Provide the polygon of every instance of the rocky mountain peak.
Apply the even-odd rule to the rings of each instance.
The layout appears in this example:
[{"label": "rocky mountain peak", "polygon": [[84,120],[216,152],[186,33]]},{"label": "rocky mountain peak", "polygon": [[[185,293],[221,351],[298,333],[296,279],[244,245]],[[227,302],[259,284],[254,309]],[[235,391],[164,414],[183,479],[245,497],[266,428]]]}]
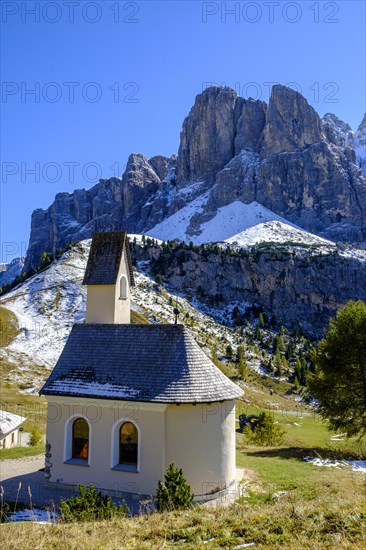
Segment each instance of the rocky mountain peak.
[{"label": "rocky mountain peak", "polygon": [[355,151],[357,165],[358,165],[363,175],[366,176],[366,114],[365,114],[362,121],[354,135],[353,143],[353,147]]},{"label": "rocky mountain peak", "polygon": [[176,155],[172,155],[170,158],[160,155],[156,155],[158,156],[151,157],[148,162],[155,172],[161,181],[165,180],[168,174],[169,169],[176,161]]},{"label": "rocky mountain peak", "polygon": [[365,136],[366,138],[366,113],[365,113],[361,122],[357,130],[356,134],[361,133],[363,133]]},{"label": "rocky mountain peak", "polygon": [[340,119],[333,113],[326,113],[323,118],[321,122],[321,127],[327,141],[341,147],[353,147],[353,132],[350,126],[346,123]]},{"label": "rocky mountain peak", "polygon": [[197,96],[194,104],[189,114],[184,121],[181,134],[177,165],[177,187],[183,187],[189,182],[203,180],[212,183],[217,172],[222,169],[234,155],[235,125],[234,119],[235,107],[238,97],[235,91],[229,88],[210,87]]},{"label": "rocky mountain peak", "polygon": [[177,187],[184,187],[188,183],[201,180],[209,184],[214,183],[217,173],[236,155],[243,149],[257,150],[264,125],[266,104],[258,100],[246,100],[238,96],[233,89],[226,87],[209,87],[196,97],[194,105],[183,124],[177,163]]},{"label": "rocky mountain peak", "polygon": [[10,263],[0,263],[0,287],[2,287],[13,282],[13,280],[21,274],[23,270],[24,266],[25,258],[23,257],[18,257],[13,259]]},{"label": "rocky mountain peak", "polygon": [[123,180],[135,185],[142,187],[151,182],[160,183],[160,179],[153,168],[146,156],[140,153],[132,153],[129,157],[126,165],[126,169],[123,175]]},{"label": "rocky mountain peak", "polygon": [[263,146],[262,157],[267,157],[273,154],[295,151],[297,149],[306,147],[321,140],[321,123],[320,118],[316,112],[302,95],[293,89],[280,85],[273,86],[266,115],[266,122],[263,134]]},{"label": "rocky mountain peak", "polygon": [[[27,253],[26,268],[37,266],[43,251],[54,253],[69,242],[89,238],[95,231],[125,229],[132,233],[145,233],[189,205],[190,235],[200,234],[202,222],[212,220],[219,209],[236,201],[246,204],[256,202],[289,221],[307,230],[330,239],[352,242],[366,241],[366,182],[361,173],[366,173],[365,149],[366,137],[366,120],[365,116],[351,143],[352,132],[349,126],[329,112],[322,120],[301,94],[285,86],[275,85],[272,90],[268,105],[264,101],[242,98],[230,87],[210,87],[199,94],[183,124],[177,157],[154,156],[149,159],[144,154],[136,153],[130,154],[123,177],[104,180],[90,189],[58,194],[53,204],[46,210],[37,210],[33,213],[29,248]],[[173,224],[170,238],[175,239]]]}]

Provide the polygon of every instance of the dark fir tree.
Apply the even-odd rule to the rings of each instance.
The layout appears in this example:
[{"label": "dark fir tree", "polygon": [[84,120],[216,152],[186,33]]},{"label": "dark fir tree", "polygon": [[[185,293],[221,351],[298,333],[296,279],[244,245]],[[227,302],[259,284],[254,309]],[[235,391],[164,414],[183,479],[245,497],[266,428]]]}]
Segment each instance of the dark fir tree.
[{"label": "dark fir tree", "polygon": [[350,301],[345,308],[338,312],[335,319],[331,319],[324,338],[319,344],[315,359],[316,369],[315,375],[309,377],[308,384],[311,394],[319,401],[319,411],[322,417],[328,420],[331,430],[345,432],[349,437],[357,435],[361,436],[366,434],[366,303],[359,301]]},{"label": "dark fir tree", "polygon": [[226,350],[226,357],[230,360],[232,360],[233,356],[233,350],[231,345],[229,345],[231,344],[227,345]]}]

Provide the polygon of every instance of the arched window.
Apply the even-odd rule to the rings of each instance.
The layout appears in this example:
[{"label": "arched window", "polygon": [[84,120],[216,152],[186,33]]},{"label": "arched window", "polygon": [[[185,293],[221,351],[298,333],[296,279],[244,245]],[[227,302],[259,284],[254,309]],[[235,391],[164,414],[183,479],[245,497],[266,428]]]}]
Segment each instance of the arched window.
[{"label": "arched window", "polygon": [[75,459],[88,460],[89,448],[89,427],[87,421],[83,418],[78,418],[74,420],[72,428],[72,458]]},{"label": "arched window", "polygon": [[122,275],[120,281],[120,299],[127,299],[128,297],[128,286],[127,277],[124,275]]},{"label": "arched window", "polygon": [[121,426],[119,432],[119,464],[137,467],[138,457],[138,432],[136,427],[133,423],[129,422],[124,422]]}]

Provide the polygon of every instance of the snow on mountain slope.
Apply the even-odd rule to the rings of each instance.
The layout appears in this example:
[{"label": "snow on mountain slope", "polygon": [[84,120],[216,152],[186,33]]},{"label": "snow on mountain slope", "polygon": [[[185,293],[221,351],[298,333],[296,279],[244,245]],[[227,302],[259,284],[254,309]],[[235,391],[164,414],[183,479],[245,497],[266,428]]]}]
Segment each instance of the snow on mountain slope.
[{"label": "snow on mountain slope", "polygon": [[283,243],[290,242],[293,244],[326,246],[335,247],[335,243],[319,237],[311,233],[296,228],[280,221],[270,221],[261,223],[231,237],[224,241],[231,245],[241,247],[251,246],[263,242]]},{"label": "snow on mountain slope", "polygon": [[207,202],[209,193],[207,192],[197,198],[176,212],[147,232],[148,236],[162,240],[171,240],[175,239],[185,241],[193,240],[193,237],[189,237],[187,234],[188,227],[193,216],[196,214],[203,212],[203,208]]},{"label": "snow on mountain slope", "polygon": [[[74,323],[84,322],[86,306],[86,289],[82,283],[91,241],[87,240],[79,243],[48,268],[27,280],[21,285],[0,298],[0,305],[16,314],[20,331],[11,344],[0,349],[0,358],[13,365],[12,370],[4,375],[4,381],[10,381],[17,384],[29,393],[37,392],[43,384],[62,351]],[[165,290],[160,289],[144,270],[144,262],[139,262],[138,271],[134,273],[136,285],[132,291],[132,309],[146,315],[151,323],[173,323],[174,319],[172,303],[176,303],[176,295],[172,296]],[[180,297],[178,306],[181,312],[180,323],[187,317],[187,324],[198,341],[205,347],[208,336],[221,342],[239,345],[234,340],[233,328],[221,326],[213,317],[219,312],[202,305],[202,312],[198,311],[199,303],[190,304],[184,297]],[[227,304],[227,311],[220,310],[219,315],[229,317],[236,304]],[[204,340],[200,334],[201,327],[206,327]],[[140,242],[141,235],[130,235],[130,239],[134,237]],[[257,360],[253,358],[253,366],[257,366]]]},{"label": "snow on mountain slope", "polygon": [[53,367],[62,350],[73,323],[82,321],[85,315],[85,302],[86,290],[81,285],[91,241],[85,241],[78,244],[64,255],[61,260],[53,264],[46,270],[28,279],[20,286],[0,299],[0,305],[15,313],[18,320],[20,332],[13,342],[6,348],[5,352],[9,361],[28,368],[35,364],[49,368]]},{"label": "snow on mountain slope", "polygon": [[250,246],[262,242],[297,242],[301,244],[314,244],[318,245],[331,244],[330,242],[303,230],[277,215],[257,202],[246,204],[239,201],[235,201],[228,205],[218,209],[216,214],[211,220],[201,223],[198,234],[190,234],[189,227],[193,214],[202,213],[208,197],[206,193],[181,209],[165,220],[147,232],[149,236],[163,240],[171,240],[175,239],[198,244],[213,242],[226,242],[230,244],[242,246]]},{"label": "snow on mountain slope", "polygon": [[237,234],[260,223],[275,220],[290,224],[285,220],[268,209],[256,202],[245,204],[239,201],[235,201],[225,207],[219,208],[215,217],[207,222],[201,225],[201,233],[197,238],[201,242],[213,242],[224,241]]}]

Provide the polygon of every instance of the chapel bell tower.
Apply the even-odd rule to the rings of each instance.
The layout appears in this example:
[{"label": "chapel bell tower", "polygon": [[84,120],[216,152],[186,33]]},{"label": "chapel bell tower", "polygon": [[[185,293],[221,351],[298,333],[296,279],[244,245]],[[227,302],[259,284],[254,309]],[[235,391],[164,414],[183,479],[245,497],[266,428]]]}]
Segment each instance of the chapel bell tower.
[{"label": "chapel bell tower", "polygon": [[132,265],[127,235],[126,231],[113,231],[115,232],[94,233],[83,283],[87,288],[86,323],[109,324],[130,324],[130,290],[134,283]]}]

